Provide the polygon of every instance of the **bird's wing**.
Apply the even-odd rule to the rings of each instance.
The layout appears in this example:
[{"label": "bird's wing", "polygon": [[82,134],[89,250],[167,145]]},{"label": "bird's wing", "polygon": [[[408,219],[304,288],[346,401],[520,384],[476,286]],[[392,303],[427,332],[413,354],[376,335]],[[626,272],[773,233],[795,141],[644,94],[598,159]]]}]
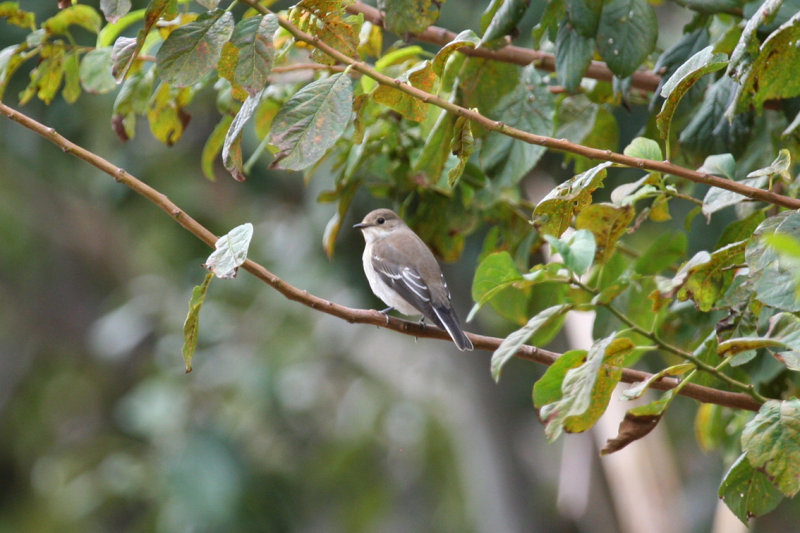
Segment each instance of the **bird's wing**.
[{"label": "bird's wing", "polygon": [[[399,295],[438,327],[448,332],[460,350],[472,350],[473,346],[462,330],[457,316],[453,309],[447,285],[438,265],[426,245],[417,236],[409,236],[401,241],[395,240],[396,246],[384,241],[376,243],[373,247],[372,266],[383,281],[396,291]],[[408,263],[409,258],[425,256],[426,253],[431,261],[426,261],[427,268]],[[441,285],[437,284],[432,288],[426,280],[441,280]]]},{"label": "bird's wing", "polygon": [[401,265],[379,254],[373,254],[372,265],[382,280],[393,289],[405,300],[426,317],[432,320],[434,319],[433,309],[431,303],[432,298],[430,290],[423,280],[421,275],[415,268]]}]

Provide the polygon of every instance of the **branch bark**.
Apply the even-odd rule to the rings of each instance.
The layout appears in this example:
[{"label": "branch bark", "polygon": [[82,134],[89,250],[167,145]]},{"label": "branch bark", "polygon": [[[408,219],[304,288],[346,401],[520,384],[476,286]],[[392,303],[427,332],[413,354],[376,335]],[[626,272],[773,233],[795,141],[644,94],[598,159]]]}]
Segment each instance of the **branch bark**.
[{"label": "branch bark", "polygon": [[[128,172],[96,154],[68,140],[55,130],[0,102],[0,113],[9,119],[38,134],[59,147],[65,152],[85,161],[145,198],[165,212],[185,229],[212,248],[218,237],[194,219],[162,193],[137,178]],[[387,316],[378,311],[349,308],[311,294],[288,283],[258,263],[248,259],[242,268],[271,286],[285,297],[314,309],[340,318],[352,323],[369,324],[416,337],[433,338],[451,342],[447,333],[436,328]],[[707,403],[712,403],[733,408],[758,411],[761,404],[746,394],[730,392],[687,383],[680,391],[682,395]],[[515,355],[519,358],[547,365],[552,364],[561,354],[525,344]],[[468,333],[476,349],[494,352],[504,340],[500,338]],[[623,369],[622,381],[628,383],[643,381],[651,377],[648,373],[632,369]],[[652,389],[667,390],[676,387],[679,382],[672,378],[665,378],[654,383]]]},{"label": "branch bark", "polygon": [[[382,74],[364,62],[352,58],[327,45],[318,38],[300,30],[285,18],[278,16],[279,24],[297,39],[322,51],[337,61],[350,66],[355,70],[370,77],[380,84],[393,87],[426,103],[432,104],[458,116],[463,116],[491,131],[498,132],[531,144],[540,145],[554,150],[573,153],[595,160],[613,162],[627,167],[643,169],[674,175],[694,182],[731,191],[753,199],[792,209],[800,209],[800,199],[792,198],[767,190],[759,189],[731,180],[700,172],[676,165],[668,161],[658,161],[633,157],[607,150],[592,148],[561,139],[530,133],[491,119],[478,112],[463,107],[397,79]],[[269,13],[268,9],[260,5],[254,0],[239,0],[239,2],[249,6],[264,14]]]},{"label": "branch bark", "polygon": [[[459,50],[467,55],[525,66],[534,62],[537,68],[551,72],[555,71],[555,58],[553,54],[510,45],[497,50],[492,50],[485,48],[472,48],[466,47]],[[423,33],[413,35],[417,40],[442,46],[452,41],[456,36],[455,32],[436,26],[430,26]],[[650,71],[636,71],[632,76],[632,87],[651,92],[656,90],[661,80],[660,76]],[[383,16],[378,9],[360,2],[356,2],[346,7],[347,11],[353,14],[363,14],[365,19],[376,25],[383,27]],[[613,74],[604,62],[592,61],[584,76],[602,81],[612,81]]]}]

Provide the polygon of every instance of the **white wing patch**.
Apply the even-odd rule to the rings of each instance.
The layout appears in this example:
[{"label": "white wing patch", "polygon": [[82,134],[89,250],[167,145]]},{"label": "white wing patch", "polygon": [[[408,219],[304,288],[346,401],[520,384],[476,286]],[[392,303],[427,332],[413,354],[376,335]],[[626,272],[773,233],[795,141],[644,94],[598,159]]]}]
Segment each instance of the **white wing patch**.
[{"label": "white wing patch", "polygon": [[404,267],[401,276],[405,285],[411,290],[421,299],[426,302],[430,302],[430,297],[426,295],[428,292],[427,287],[418,274],[408,267]]}]

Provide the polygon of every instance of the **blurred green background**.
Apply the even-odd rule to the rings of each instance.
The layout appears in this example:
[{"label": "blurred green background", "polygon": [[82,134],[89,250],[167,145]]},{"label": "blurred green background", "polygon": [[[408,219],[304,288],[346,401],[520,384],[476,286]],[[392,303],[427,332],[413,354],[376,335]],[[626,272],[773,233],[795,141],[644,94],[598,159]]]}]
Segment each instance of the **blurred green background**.
[{"label": "blurred green background", "polygon": [[[201,315],[199,343],[192,374],[185,375],[181,354],[183,324],[192,287],[203,280],[202,263],[210,251],[155,207],[101,173],[9,120],[0,119],[0,504],[0,532],[205,531],[478,532],[614,532],[623,527],[614,506],[615,482],[604,475],[591,436],[570,434],[554,445],[546,444],[530,398],[530,386],[543,369],[520,361],[508,366],[498,387],[490,379],[487,352],[460,353],[448,343],[412,338],[365,325],[353,325],[294,304],[244,272],[234,281],[214,280]],[[246,183],[233,182],[219,166],[216,183],[201,177],[199,151],[218,118],[210,90],[193,100],[191,124],[181,140],[170,149],[156,142],[142,121],[132,141],[122,144],[110,130],[111,96],[84,95],[72,106],[59,97],[48,107],[34,100],[21,110],[151,184],[218,235],[248,220],[257,227],[249,255],[290,283],[343,305],[368,308],[382,306],[370,293],[361,269],[362,236],[343,228],[332,261],[322,252],[322,232],[336,206],[316,204],[317,193],[330,186],[323,168],[306,186],[299,175],[256,168]],[[708,531],[714,518],[716,486],[723,470],[720,457],[700,453],[692,432],[693,402],[679,401],[668,432],[631,445],[645,450],[663,438],[667,453],[653,451],[654,465],[674,473],[678,487],[654,487],[667,516],[672,513],[684,531]],[[461,261],[444,267],[462,318],[470,308],[469,288],[481,242],[480,232],[469,239]],[[476,28],[484,2],[449,1],[439,23],[452,29]],[[505,335],[510,329],[484,310],[470,330]],[[344,228],[381,203],[360,192]],[[15,107],[31,66],[26,64],[15,77],[4,100]],[[22,1],[40,21],[56,11],[55,1]],[[762,531],[792,523],[793,509],[765,518]],[[0,48],[22,40],[25,32],[6,25],[0,31]],[[558,174],[560,157],[545,162]],[[559,338],[553,349],[564,349],[567,342]]]}]

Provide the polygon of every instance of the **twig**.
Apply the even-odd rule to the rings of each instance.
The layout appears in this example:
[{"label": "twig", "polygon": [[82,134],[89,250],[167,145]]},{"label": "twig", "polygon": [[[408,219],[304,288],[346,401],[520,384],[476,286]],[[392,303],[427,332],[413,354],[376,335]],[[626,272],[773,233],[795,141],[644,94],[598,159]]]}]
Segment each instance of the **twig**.
[{"label": "twig", "polygon": [[[718,368],[706,363],[693,354],[672,345],[662,340],[654,331],[650,331],[638,325],[625,314],[609,303],[601,303],[605,308],[632,330],[656,343],[661,349],[694,364],[696,368],[712,375],[717,379],[749,395],[755,400],[762,403],[766,401],[765,397],[758,393],[752,385],[741,382],[725,374]],[[598,292],[574,278],[572,283],[589,294],[597,296]]]},{"label": "twig", "polygon": [[[46,126],[0,102],[0,114],[40,135],[68,153],[85,161],[142,196],[161,209],[188,231],[212,248],[218,238],[170,200],[167,196],[146,184],[128,172],[96,154],[66,139],[53,128]],[[259,264],[249,259],[241,267],[268,284],[288,299],[298,302],[311,308],[343,319],[351,323],[370,324],[420,338],[434,338],[452,342],[447,333],[436,328],[402,320],[395,317],[389,317],[378,311],[349,308],[313,295],[286,282]],[[712,403],[733,408],[757,411],[762,404],[746,394],[725,391],[693,384],[684,386],[679,394],[707,403]],[[552,364],[561,354],[525,344],[515,355],[520,358],[547,365]],[[468,335],[478,350],[495,351],[504,339],[468,333]],[[622,381],[628,384],[648,380],[651,374],[633,369],[623,369]],[[669,390],[678,386],[679,382],[673,378],[664,378],[651,385],[656,390]]]},{"label": "twig", "polygon": [[[466,47],[459,50],[464,54],[523,66],[533,63],[540,69],[548,71],[555,71],[555,55],[544,52],[515,46],[507,46],[497,50],[492,50],[485,48],[472,48]],[[423,33],[413,35],[417,40],[442,46],[450,42],[456,37],[455,33],[444,28],[430,25]],[[632,76],[632,86],[636,88],[651,92],[655,91],[661,81],[661,77],[651,71],[636,71]],[[378,9],[360,2],[356,2],[346,7],[347,11],[354,14],[362,13],[366,20],[383,28],[383,16]],[[613,74],[604,62],[592,61],[584,76],[602,81],[612,81]]]},{"label": "twig", "polygon": [[[318,38],[300,30],[286,19],[278,16],[279,24],[298,40],[309,44],[324,52],[340,63],[351,65],[353,69],[363,73],[382,85],[393,87],[422,101],[436,106],[456,115],[465,117],[491,131],[499,132],[531,144],[539,145],[555,150],[573,153],[595,160],[608,161],[628,167],[651,170],[681,177],[694,182],[735,192],[744,196],[791,209],[800,209],[800,200],[742,184],[742,183],[678,166],[668,161],[658,161],[633,157],[611,151],[588,147],[561,139],[529,133],[488,118],[477,111],[466,108],[414,87],[409,84],[382,74],[362,61],[354,59],[340,52],[323,42]],[[254,0],[237,0],[263,13],[269,13],[268,9],[260,5]]]}]

